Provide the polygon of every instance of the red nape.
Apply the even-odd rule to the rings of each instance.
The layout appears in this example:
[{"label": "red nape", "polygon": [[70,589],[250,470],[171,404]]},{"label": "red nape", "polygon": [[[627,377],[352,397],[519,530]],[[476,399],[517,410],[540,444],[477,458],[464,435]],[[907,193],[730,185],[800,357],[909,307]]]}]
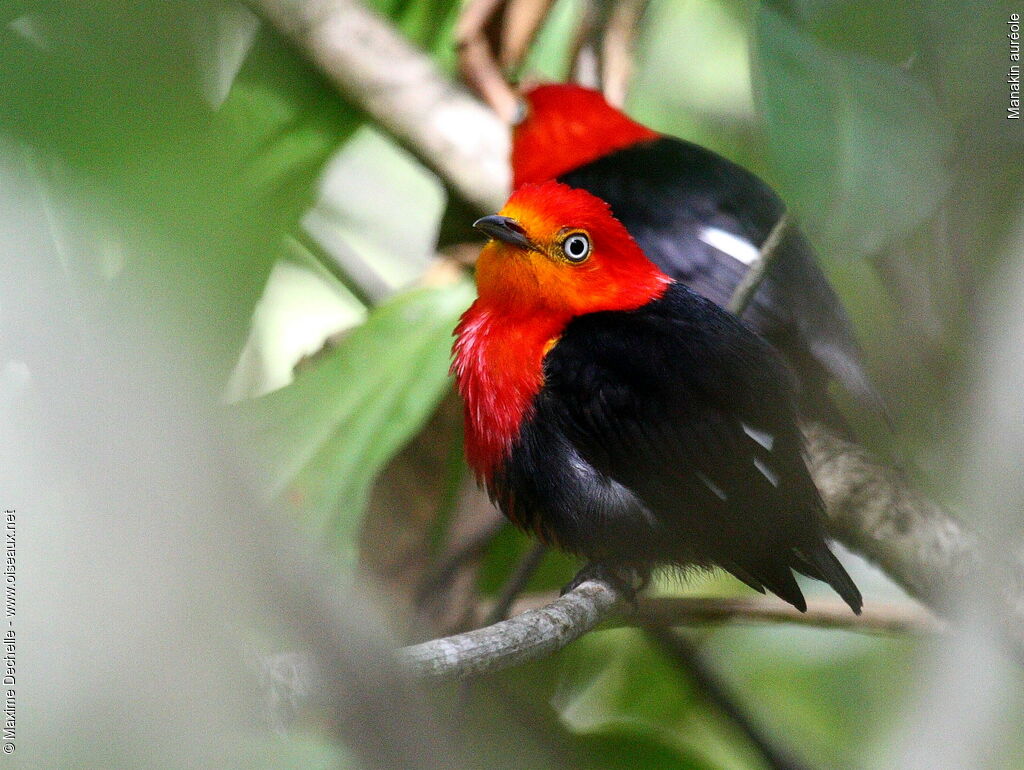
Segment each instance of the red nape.
[{"label": "red nape", "polygon": [[527,117],[514,128],[511,161],[513,173],[513,190],[524,184],[546,181],[615,151],[640,142],[659,138],[658,133],[634,121],[619,110],[609,105],[600,92],[572,84],[549,84],[536,87],[523,94],[527,105]]}]

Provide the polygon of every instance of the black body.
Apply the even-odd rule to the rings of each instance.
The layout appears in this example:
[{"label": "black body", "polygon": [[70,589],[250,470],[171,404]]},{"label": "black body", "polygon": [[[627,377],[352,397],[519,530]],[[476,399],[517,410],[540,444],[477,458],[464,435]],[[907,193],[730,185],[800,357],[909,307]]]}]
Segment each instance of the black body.
[{"label": "black body", "polygon": [[824,541],[822,504],[802,458],[802,440],[795,423],[792,382],[786,366],[771,347],[732,316],[680,284],[673,284],[663,297],[635,311],[598,312],[574,318],[544,361],[544,385],[510,455],[489,483],[492,495],[509,518],[549,542],[598,562],[645,568],[658,564],[722,566],[758,591],[767,588],[801,609],[806,606],[791,569],[828,582],[858,612],[861,596]]},{"label": "black body", "polygon": [[[724,308],[749,265],[701,239],[701,232],[710,227],[726,232],[759,249],[784,212],[784,203],[761,179],[736,164],[698,145],[667,137],[641,143],[619,150],[560,176],[558,181],[588,191],[609,203],[615,216],[620,220],[648,257],[670,276]],[[813,248],[795,226],[787,227],[778,255],[743,318],[781,352],[797,374],[800,411],[806,415],[841,424],[827,396],[828,379],[835,378],[856,398],[884,415],[884,408],[863,367],[862,355],[842,304],[817,264]]]}]

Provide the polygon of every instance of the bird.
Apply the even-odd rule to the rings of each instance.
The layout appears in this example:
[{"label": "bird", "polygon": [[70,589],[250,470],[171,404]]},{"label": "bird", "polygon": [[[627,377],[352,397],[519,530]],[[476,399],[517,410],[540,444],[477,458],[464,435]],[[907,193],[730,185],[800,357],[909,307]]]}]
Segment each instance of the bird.
[{"label": "bird", "polygon": [[[511,156],[513,187],[555,179],[603,198],[650,259],[669,275],[724,308],[786,209],[780,197],[755,174],[704,147],[655,132],[610,105],[600,92],[572,84],[543,84],[525,91],[520,115],[513,131]],[[813,247],[795,224],[788,224],[781,232],[772,265],[742,317],[781,351],[798,377],[798,396],[801,415],[827,422],[848,437],[853,437],[829,395],[830,381],[837,380],[858,402],[892,424],[883,400],[866,372],[863,354],[843,305],[819,267]]]},{"label": "bird", "polygon": [[857,614],[862,606],[861,594],[827,544],[822,502],[804,461],[802,438],[796,423],[794,381],[787,365],[772,346],[733,315],[664,273],[648,258],[605,202],[583,190],[552,181],[518,187],[499,213],[478,219],[473,226],[488,237],[476,264],[477,297],[455,327],[451,369],[464,406],[465,450],[468,464],[500,510],[515,525],[545,542],[588,560],[569,587],[596,576],[627,590],[643,584],[656,568],[700,569],[720,566],[760,593],[768,589],[803,612],[807,605],[793,571],[827,582]]}]

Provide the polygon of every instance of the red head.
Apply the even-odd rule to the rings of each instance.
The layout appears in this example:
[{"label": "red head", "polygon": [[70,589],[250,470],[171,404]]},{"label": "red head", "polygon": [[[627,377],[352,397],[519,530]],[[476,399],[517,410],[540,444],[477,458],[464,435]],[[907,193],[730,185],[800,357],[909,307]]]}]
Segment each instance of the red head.
[{"label": "red head", "polygon": [[608,204],[585,191],[550,181],[527,185],[515,191],[499,214],[481,219],[474,225],[493,239],[482,250],[475,269],[480,303],[510,315],[557,319],[563,324],[574,316],[597,311],[633,309],[662,294],[669,279],[649,261],[619,221],[612,216]]},{"label": "red head", "polygon": [[551,84],[533,87],[524,94],[526,111],[524,119],[514,127],[511,160],[513,172],[513,190],[524,184],[546,181],[612,152],[639,142],[657,138],[657,133],[634,121],[608,103],[600,92],[572,84]]},{"label": "red head", "polygon": [[491,237],[477,263],[478,299],[464,315],[456,331],[453,368],[466,409],[466,448],[471,466],[485,479],[510,449],[532,407],[533,399],[543,384],[543,357],[555,346],[566,325],[576,316],[592,312],[635,309],[661,296],[672,281],[647,259],[604,202],[586,192],[553,182],[519,188],[499,214],[480,219],[475,226]]}]

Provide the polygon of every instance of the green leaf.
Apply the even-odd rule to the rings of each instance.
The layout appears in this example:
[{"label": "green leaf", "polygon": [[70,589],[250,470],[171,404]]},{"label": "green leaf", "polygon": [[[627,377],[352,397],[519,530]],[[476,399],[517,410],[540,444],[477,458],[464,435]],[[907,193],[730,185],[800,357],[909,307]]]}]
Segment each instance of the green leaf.
[{"label": "green leaf", "polygon": [[874,254],[890,241],[910,233],[935,210],[949,186],[947,162],[952,134],[931,93],[919,79],[898,67],[873,59],[829,50],[776,13],[763,7],[756,18],[753,48],[753,76],[756,102],[764,121],[781,189],[813,237],[826,252],[847,257]]},{"label": "green leaf", "polygon": [[758,767],[753,750],[737,741],[719,717],[692,688],[686,675],[652,648],[638,629],[616,629],[587,635],[566,649],[560,657],[561,668],[558,688],[552,702],[566,725],[577,734],[599,736],[626,730],[638,738],[672,748],[689,766],[731,768]]},{"label": "green leaf", "polygon": [[603,730],[577,737],[575,747],[582,760],[587,762],[589,766],[603,770],[635,770],[640,767],[661,770],[713,770],[719,766],[711,764],[697,756],[681,752],[678,747],[655,735],[622,728]]},{"label": "green leaf", "polygon": [[[148,312],[167,314],[168,335],[194,344],[214,381],[222,386],[245,340],[252,311],[284,239],[313,200],[321,167],[355,126],[358,116],[290,44],[237,4],[171,1],[160,3],[23,3],[19,25],[0,29],[0,131],[31,149],[62,218],[65,209],[80,208],[115,244],[124,261],[116,276],[106,275],[112,299],[133,295]],[[101,273],[95,245],[67,253],[69,272],[88,285]]]},{"label": "green leaf", "polygon": [[454,29],[462,4],[457,0],[371,0],[367,4],[392,21],[399,30],[415,44],[431,53],[443,67],[454,69],[456,48],[454,37]]},{"label": "green leaf", "polygon": [[713,644],[708,645],[709,658],[721,672],[727,672],[734,691],[743,694],[749,716],[759,723],[771,726],[772,733],[785,737],[787,744],[818,767],[846,767],[858,764],[863,758],[866,737],[881,734],[892,724],[894,704],[902,703],[908,690],[912,690],[915,669],[912,661],[921,651],[922,640],[905,637],[886,637],[790,626],[763,628],[735,625],[715,630]]},{"label": "green leaf", "polygon": [[225,767],[243,767],[254,770],[356,770],[359,766],[346,746],[324,740],[318,736],[294,730],[283,736],[251,735],[226,735],[222,745],[223,755],[218,761]]},{"label": "green leaf", "polygon": [[257,450],[256,460],[268,495],[289,502],[315,529],[326,534],[343,552],[351,546],[354,527],[361,517],[376,473],[429,418],[449,384],[448,367],[453,327],[473,296],[469,282],[462,282],[449,287],[408,291],[377,307],[365,322],[313,369],[300,373],[291,385],[240,407],[247,434],[246,444]]}]

